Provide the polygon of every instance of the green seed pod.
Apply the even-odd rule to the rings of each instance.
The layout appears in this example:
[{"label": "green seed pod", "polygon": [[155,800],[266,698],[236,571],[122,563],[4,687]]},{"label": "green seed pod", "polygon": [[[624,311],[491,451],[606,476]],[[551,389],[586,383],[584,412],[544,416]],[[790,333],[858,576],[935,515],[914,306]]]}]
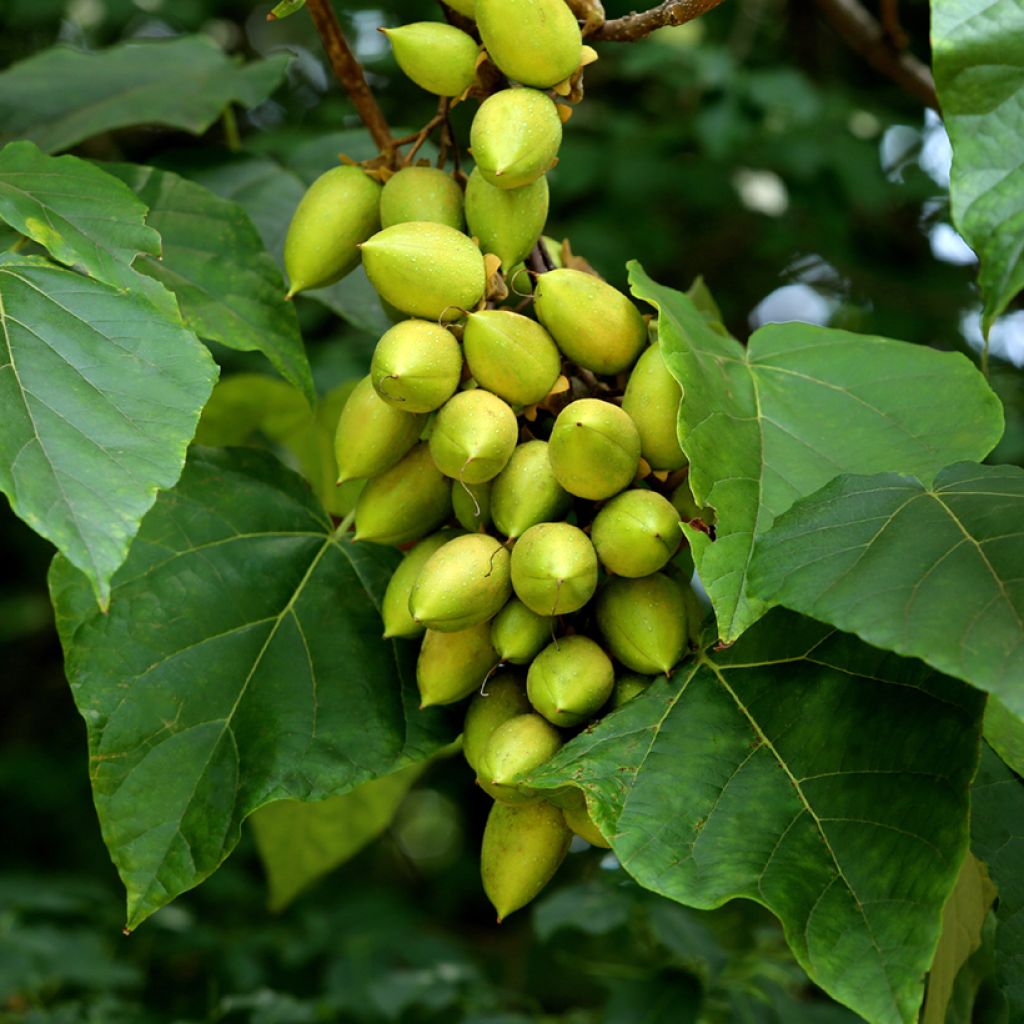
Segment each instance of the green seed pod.
[{"label": "green seed pod", "polygon": [[655,342],[643,352],[632,371],[624,393],[622,408],[633,418],[641,437],[642,456],[654,470],[674,470],[684,466],[687,460],[680,445],[677,433],[679,406],[682,399],[681,387],[669,371],[664,361],[659,343]]},{"label": "green seed pod", "polygon": [[381,226],[385,228],[401,223],[414,221],[440,223],[461,231],[463,224],[463,192],[451,175],[437,168],[412,166],[401,169],[386,182],[380,196],[380,212]]},{"label": "green seed pod", "polygon": [[418,539],[435,530],[452,515],[450,482],[436,469],[426,443],[415,447],[397,464],[369,481],[361,493],[355,509],[356,539],[383,544],[398,545]]},{"label": "green seed pod", "polygon": [[433,631],[456,632],[491,619],[511,596],[509,552],[494,537],[477,533],[458,537],[450,541],[432,555],[424,565],[412,589],[409,600],[409,610],[415,620]]},{"label": "green seed pod", "polygon": [[678,583],[662,572],[639,579],[613,578],[606,582],[598,596],[596,604],[597,621],[609,650],[626,667],[642,674],[668,673],[677,663],[685,651],[688,637],[686,604],[682,589]]},{"label": "green seed pod", "polygon": [[647,326],[640,313],[627,296],[596,276],[575,269],[558,269],[540,275],[535,282],[534,290],[536,315],[549,331],[564,354],[579,365],[600,374],[614,374],[629,369],[648,341]]},{"label": "green seed pod", "polygon": [[597,643],[585,636],[575,635],[557,640],[546,647],[531,664],[527,676],[527,693],[533,708],[554,725],[565,727],[579,725],[595,714],[608,700],[614,688],[614,671],[610,659]]},{"label": "green seed pod", "polygon": [[561,358],[557,347],[543,326],[525,316],[508,310],[483,310],[469,314],[466,322],[463,339],[463,351],[472,376],[479,384],[516,407],[538,403],[548,395],[558,378],[561,367]]},{"label": "green seed pod", "polygon": [[517,599],[513,598],[502,609],[493,620],[491,626],[491,640],[502,661],[514,664],[528,664],[553,637],[554,622],[551,616],[537,614]]},{"label": "green seed pod", "polygon": [[516,189],[529,185],[553,165],[561,142],[562,126],[555,104],[545,93],[526,88],[504,89],[488,97],[478,109],[471,126],[471,149],[477,168],[488,183],[500,189]]},{"label": "green seed pod", "polygon": [[554,875],[567,853],[572,834],[560,810],[543,800],[518,805],[496,802],[491,809],[485,828],[481,853],[481,874],[484,890],[497,912],[499,922],[534,899]]},{"label": "green seed pod", "polygon": [[489,625],[485,623],[457,632],[442,632],[427,630],[422,642],[416,668],[417,683],[421,698],[421,708],[454,703],[479,690],[498,661],[489,639]]},{"label": "green seed pod", "polygon": [[475,4],[476,0],[446,0],[447,5],[457,12],[469,18],[475,18]]},{"label": "green seed pod", "polygon": [[632,484],[639,467],[640,455],[640,440],[638,432],[629,415],[613,404],[596,399],[582,399],[571,403],[559,413],[549,438],[548,453],[553,473],[560,484],[572,494],[591,500],[599,500],[610,497]]},{"label": "green seed pod", "polygon": [[454,320],[478,304],[487,288],[483,256],[474,242],[462,233],[446,225],[427,222],[406,222],[391,226],[373,235],[360,246],[366,273],[383,300],[406,313],[431,320]]},{"label": "green seed pod", "polygon": [[378,396],[372,384],[371,377],[367,376],[358,383],[345,403],[336,429],[335,446],[339,485],[349,480],[375,476],[397,464],[416,443],[425,425],[427,417],[400,410],[385,402]]},{"label": "green seed pod", "polygon": [[481,37],[492,61],[510,79],[543,89],[551,87],[570,77],[580,65],[582,54],[581,32],[575,16],[564,0],[476,0],[476,18]]},{"label": "green seed pod", "polygon": [[438,468],[449,477],[468,484],[482,483],[493,479],[506,465],[515,449],[518,436],[518,425],[515,414],[507,404],[495,395],[481,389],[473,389],[458,393],[443,406],[437,415],[430,438],[430,450]]},{"label": "green seed pod", "polygon": [[571,506],[571,497],[558,481],[551,467],[547,442],[532,440],[519,445],[513,453],[507,465],[495,479],[491,495],[491,512],[493,521],[497,529],[511,539],[517,538],[534,525],[563,518]]},{"label": "green seed pod", "polygon": [[583,531],[569,523],[549,523],[536,524],[527,530],[515,544],[512,555],[512,582],[517,596],[528,608],[540,615],[562,615],[581,609],[593,595],[596,588],[598,575],[598,560],[592,544]]},{"label": "green seed pod", "polygon": [[564,261],[563,244],[548,236],[542,236],[541,241],[548,258],[555,269],[560,269],[564,267]]},{"label": "green seed pod", "polygon": [[488,527],[491,521],[490,508],[491,481],[480,484],[464,484],[456,480],[452,484],[452,502],[455,516],[459,523],[469,532],[477,532]]},{"label": "green seed pod", "polygon": [[381,186],[358,167],[342,166],[330,169],[315,180],[302,197],[289,226],[284,248],[284,261],[290,284],[288,296],[335,282],[354,268],[359,262],[359,245],[378,230]]},{"label": "green seed pod", "polygon": [[592,524],[591,539],[601,562],[609,572],[626,577],[641,577],[656,572],[668,563],[679,547],[682,539],[678,514],[669,500],[651,490],[633,489],[617,495],[599,511]]},{"label": "green seed pod", "polygon": [[528,713],[532,710],[520,677],[511,672],[498,672],[488,680],[485,687],[472,698],[464,719],[462,746],[463,753],[470,766],[477,772],[483,752],[491,736],[500,725],[516,716]]},{"label": "green seed pod", "polygon": [[610,850],[611,845],[605,838],[591,818],[587,806],[585,798],[579,789],[572,788],[569,795],[561,801],[562,810],[568,827],[575,833],[593,846]]},{"label": "green seed pod", "polygon": [[715,521],[715,510],[710,507],[701,508],[694,499],[688,482],[685,480],[674,489],[670,499],[679,514],[681,520],[688,521],[695,519],[699,519],[707,525],[712,525]]},{"label": "green seed pod", "polygon": [[515,785],[517,779],[550,759],[563,744],[560,735],[542,716],[529,712],[506,721],[495,729],[485,747],[479,763],[478,781],[491,798],[510,803],[525,803],[539,799],[539,795]]},{"label": "green seed pod", "polygon": [[630,673],[616,678],[611,701],[612,710],[619,707],[645,692],[653,681],[651,677]]},{"label": "green seed pod", "polygon": [[390,405],[406,413],[426,413],[439,408],[454,394],[460,381],[462,368],[462,353],[454,336],[445,328],[431,321],[412,319],[401,321],[382,335],[375,349],[371,364],[371,381],[378,396]]},{"label": "green seed pod", "polygon": [[479,170],[474,169],[468,180],[465,197],[465,211],[469,232],[477,237],[483,251],[493,253],[500,259],[504,272],[526,257],[540,236],[547,218],[549,203],[549,189],[546,177],[542,175],[526,186],[516,189],[497,188],[487,182]]},{"label": "green seed pod", "polygon": [[425,628],[413,619],[408,609],[410,594],[423,565],[437,550],[460,534],[456,531],[442,530],[424,539],[408,552],[393,573],[383,597],[381,609],[384,626],[384,638],[411,638],[421,635]]},{"label": "green seed pod", "polygon": [[390,29],[382,29],[391,43],[396,61],[404,73],[421,88],[436,95],[450,97],[459,96],[473,84],[476,76],[476,63],[480,48],[470,35],[453,26],[437,22],[417,22]]}]

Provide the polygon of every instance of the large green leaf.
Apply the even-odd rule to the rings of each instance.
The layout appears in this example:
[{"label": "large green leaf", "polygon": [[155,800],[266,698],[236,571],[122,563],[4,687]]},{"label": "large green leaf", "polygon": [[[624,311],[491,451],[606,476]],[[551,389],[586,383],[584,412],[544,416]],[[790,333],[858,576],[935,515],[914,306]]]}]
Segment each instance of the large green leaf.
[{"label": "large green leaf", "polygon": [[689,480],[698,504],[716,509],[715,537],[685,525],[697,568],[714,606],[722,640],[733,641],[771,606],[765,598],[749,591],[749,567],[755,544],[781,513],[840,473],[904,472],[926,478],[955,460],[983,458],[998,441],[1002,431],[1002,405],[966,357],[883,338],[795,323],[766,325],[755,332],[746,348],[714,328],[685,294],[655,284],[635,262],[629,271],[633,294],[659,309],[658,331],[666,363],[683,387],[679,433],[690,464]]},{"label": "large green leaf", "polygon": [[1024,716],[1024,470],[1017,467],[958,464],[943,470],[931,486],[892,474],[840,477],[790,510],[758,547],[751,576],[754,592],[852,633],[877,646],[915,657],[996,695],[1015,715]]},{"label": "large green leaf", "polygon": [[975,854],[987,864],[990,876],[999,892],[996,916],[995,954],[999,987],[1008,1004],[1010,1022],[1024,1021],[1024,782],[1010,771],[987,747],[983,752],[981,763],[972,791],[971,845]]},{"label": "large green leaf", "polygon": [[314,396],[312,377],[293,304],[284,300],[285,286],[282,277],[244,210],[234,202],[223,200],[206,189],[171,172],[130,165],[111,165],[109,170],[123,180],[150,208],[148,224],[158,230],[163,241],[163,258],[140,257],[136,268],[161,282],[176,295],[186,323],[202,338],[214,340],[235,349],[261,351],[285,379],[298,386],[312,403]]},{"label": "large green leaf", "polygon": [[181,471],[186,449],[218,372],[208,352],[190,332],[157,313],[149,302],[38,258],[14,256],[0,260],[0,483],[15,512],[86,574],[100,605],[107,606],[112,574],[124,560],[140,522],[153,503],[158,489],[173,486]]},{"label": "large green leaf", "polygon": [[726,651],[705,653],[575,738],[529,780],[540,789],[573,784],[583,791],[592,815],[626,869],[640,884],[687,905],[708,910],[738,896],[758,901],[781,918],[791,950],[816,983],[874,1024],[907,1024],[915,1019],[940,932],[942,909],[956,880],[967,843],[968,787],[976,765],[982,707],[981,695],[955,680],[936,676],[922,664],[883,653],[817,623],[777,610]]},{"label": "large green leaf", "polygon": [[1020,162],[1019,140],[1024,134],[1024,11],[1019,0],[932,0],[932,50],[936,84],[953,151],[950,192],[953,219],[959,231],[981,259],[979,279],[984,298],[983,323],[986,331],[1024,285],[1024,165]]},{"label": "large green leaf", "polygon": [[115,577],[110,615],[100,615],[89,601],[84,578],[63,559],[54,560],[50,581],[68,679],[88,728],[92,789],[104,838],[128,892],[128,927],[135,927],[155,910],[211,874],[237,843],[242,819],[264,804],[283,799],[319,800],[339,794],[428,755],[453,738],[443,716],[420,711],[412,671],[414,645],[382,641],[378,603],[398,555],[390,549],[341,540],[303,482],[265,452],[196,449],[175,489],[164,493],[144,522],[126,563]]},{"label": "large green leaf", "polygon": [[1015,715],[996,697],[990,696],[987,702],[983,730],[986,741],[1007,765],[1019,775],[1024,776],[1024,718]]},{"label": "large green leaf", "polygon": [[167,40],[135,40],[90,54],[59,45],[11,66],[0,75],[0,141],[27,137],[49,153],[64,150],[99,133],[136,124],[160,124],[199,134],[209,127],[231,101],[252,107],[267,98],[283,78],[289,57],[280,55],[246,65],[226,55],[209,37],[196,36]]}]

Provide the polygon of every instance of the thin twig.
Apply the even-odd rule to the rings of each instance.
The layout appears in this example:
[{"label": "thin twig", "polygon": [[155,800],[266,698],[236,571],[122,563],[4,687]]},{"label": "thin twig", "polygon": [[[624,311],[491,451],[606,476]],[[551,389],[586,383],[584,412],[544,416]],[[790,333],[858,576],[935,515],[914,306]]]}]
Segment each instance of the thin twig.
[{"label": "thin twig", "polygon": [[848,45],[878,71],[891,79],[906,91],[928,106],[938,110],[939,106],[933,78],[928,67],[912,54],[897,50],[882,24],[856,0],[815,0],[818,6]]},{"label": "thin twig", "polygon": [[885,33],[894,47],[901,51],[906,49],[909,44],[909,38],[902,26],[899,11],[899,0],[881,0],[880,11],[880,17]]},{"label": "thin twig", "polygon": [[667,0],[656,7],[646,11],[632,14],[605,22],[588,36],[588,41],[611,41],[632,42],[645,37],[660,28],[681,25],[702,15],[719,5],[723,0]]},{"label": "thin twig", "polygon": [[[405,141],[413,141],[412,149],[405,156],[402,162],[403,166],[410,165],[416,154],[436,127],[445,123],[451,100],[447,97],[441,97],[439,103],[438,110],[421,130]],[[405,144],[401,139],[396,145]]]},{"label": "thin twig", "polygon": [[337,79],[348,95],[381,152],[391,151],[393,145],[388,124],[367,82],[362,69],[347,42],[330,0],[307,0],[307,6]]}]

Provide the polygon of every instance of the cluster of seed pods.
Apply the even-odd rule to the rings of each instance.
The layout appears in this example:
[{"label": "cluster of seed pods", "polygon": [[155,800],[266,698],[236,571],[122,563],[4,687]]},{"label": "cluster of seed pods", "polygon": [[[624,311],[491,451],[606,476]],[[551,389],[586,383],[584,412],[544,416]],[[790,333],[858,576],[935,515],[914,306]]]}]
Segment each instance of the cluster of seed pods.
[{"label": "cluster of seed pods", "polygon": [[[470,139],[475,168],[465,183],[435,167],[409,166],[381,181],[359,166],[330,169],[310,187],[295,214],[285,248],[292,293],[336,281],[359,262],[397,322],[378,340],[369,375],[357,384],[340,415],[336,445],[339,481],[366,480],[355,509],[355,540],[405,549],[383,599],[384,636],[420,641],[416,677],[423,707],[466,701],[463,751],[482,789],[493,799],[480,858],[484,888],[501,918],[529,902],[556,872],[575,833],[596,846],[608,846],[577,789],[539,796],[519,783],[595,717],[640,694],[655,675],[669,672],[685,653],[697,615],[679,523],[694,514],[676,427],[681,393],[642,314],[627,296],[590,272],[564,264],[561,250],[542,236],[548,205],[546,173],[556,161],[563,125],[558,102],[586,58],[577,20],[563,0],[462,0],[452,6],[475,19],[486,55],[511,84],[485,98],[475,114]],[[448,24],[418,23],[388,31],[398,63],[417,84],[440,95],[462,96],[475,82],[482,49],[472,36]],[[523,261],[537,245],[544,246],[543,272],[524,272]],[[491,267],[498,268],[505,287],[494,288]]]}]

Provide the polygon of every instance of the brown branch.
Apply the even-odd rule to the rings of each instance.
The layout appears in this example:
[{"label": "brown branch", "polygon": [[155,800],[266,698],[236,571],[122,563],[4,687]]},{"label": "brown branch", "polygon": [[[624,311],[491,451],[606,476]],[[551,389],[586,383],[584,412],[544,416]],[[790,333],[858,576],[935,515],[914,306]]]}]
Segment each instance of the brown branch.
[{"label": "brown branch", "polygon": [[643,38],[660,28],[681,25],[702,15],[719,5],[723,0],[666,0],[658,6],[646,11],[632,14],[605,22],[587,37],[589,41],[611,41],[632,42]]},{"label": "brown branch", "polygon": [[899,51],[884,27],[856,0],[816,0],[818,7],[849,46],[878,71],[891,79],[906,91],[928,106],[938,110],[939,106],[933,78],[928,67],[912,54]]},{"label": "brown branch", "polygon": [[307,0],[307,6],[337,79],[348,95],[375,142],[383,153],[392,149],[392,139],[386,119],[368,85],[361,66],[356,59],[345,37],[330,0]]}]

